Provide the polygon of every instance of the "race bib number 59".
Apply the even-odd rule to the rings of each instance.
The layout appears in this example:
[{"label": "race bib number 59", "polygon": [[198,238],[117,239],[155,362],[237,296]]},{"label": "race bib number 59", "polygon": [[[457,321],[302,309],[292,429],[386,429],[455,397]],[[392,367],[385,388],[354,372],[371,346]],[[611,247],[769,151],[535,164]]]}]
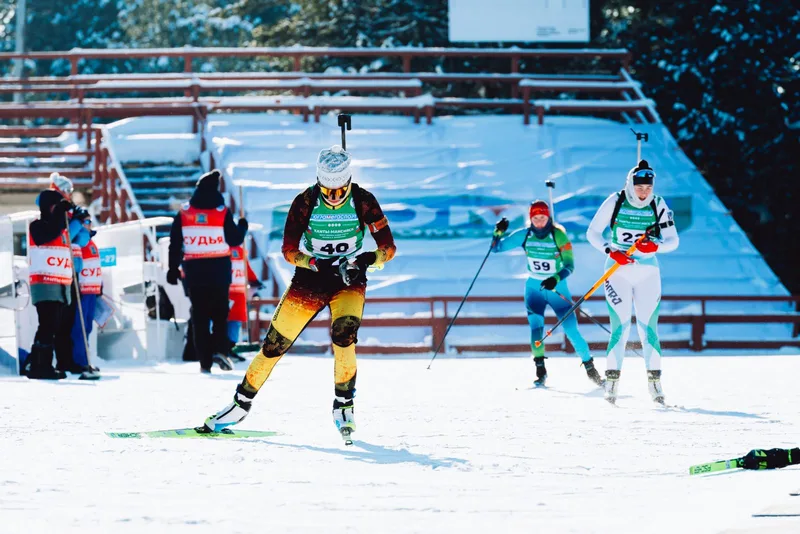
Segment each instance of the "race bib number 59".
[{"label": "race bib number 59", "polygon": [[550,276],[555,274],[556,263],[555,260],[547,260],[531,258],[528,258],[529,269],[532,273],[546,275]]}]

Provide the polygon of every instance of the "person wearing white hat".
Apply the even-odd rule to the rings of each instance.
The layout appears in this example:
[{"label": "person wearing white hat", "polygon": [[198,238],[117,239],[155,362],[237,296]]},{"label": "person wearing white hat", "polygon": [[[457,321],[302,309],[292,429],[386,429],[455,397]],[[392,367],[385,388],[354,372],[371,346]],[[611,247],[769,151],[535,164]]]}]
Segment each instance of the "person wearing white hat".
[{"label": "person wearing white hat", "polygon": [[70,200],[74,191],[74,187],[72,181],[56,172],[50,174],[50,189],[54,190],[60,193],[65,199]]},{"label": "person wearing white hat", "polygon": [[[653,194],[656,173],[645,159],[628,172],[625,188],[621,191],[611,194],[603,203],[591,222],[587,232],[587,239],[593,247],[607,254],[606,269],[617,262],[620,266],[604,285],[611,322],[611,335],[607,351],[605,398],[612,404],[616,402],[619,377],[631,326],[632,308],[636,308],[636,320],[648,377],[648,386],[653,401],[664,405],[664,395],[661,383],[661,349],[657,329],[661,292],[660,268],[656,254],[672,252],[678,248],[679,240],[673,221],[673,214],[662,197]],[[637,244],[637,249],[631,257],[624,253],[645,233],[647,238]],[[611,230],[610,240],[603,236],[607,227]]]},{"label": "person wearing white hat", "polygon": [[[288,212],[284,233],[282,251],[285,259],[296,267],[294,276],[275,312],[260,351],[251,363],[242,382],[237,389],[232,403],[205,421],[204,428],[206,432],[217,432],[243,420],[249,412],[253,400],[279,360],[289,349],[310,321],[325,307],[331,307],[331,335],[334,357],[334,391],[333,412],[334,422],[346,441],[356,428],[353,414],[356,377],[356,342],[363,311],[367,283],[366,272],[369,266],[379,267],[393,258],[396,248],[388,222],[374,196],[352,181],[351,155],[339,145],[320,151],[317,162],[317,183],[296,196]],[[363,252],[363,239],[368,228],[377,245],[375,250]]]}]

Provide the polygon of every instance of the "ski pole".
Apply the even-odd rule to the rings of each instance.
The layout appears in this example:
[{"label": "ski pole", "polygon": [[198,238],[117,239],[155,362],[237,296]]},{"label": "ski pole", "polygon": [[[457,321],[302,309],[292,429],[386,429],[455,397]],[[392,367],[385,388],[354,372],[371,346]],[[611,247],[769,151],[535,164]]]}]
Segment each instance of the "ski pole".
[{"label": "ski pole", "polygon": [[351,130],[351,115],[347,114],[339,114],[337,119],[338,121],[338,125],[341,129],[341,141],[342,147],[346,152],[346,137],[345,130]]},{"label": "ski pole", "polygon": [[427,368],[429,370],[434,360],[437,356],[444,343],[446,337],[454,323],[471,290],[494,247],[495,241],[493,238],[492,243],[472,281],[460,303],[457,309],[432,357]]},{"label": "ski pole", "polygon": [[[248,253],[246,243],[246,236],[242,243],[244,265],[245,287],[244,293],[246,326],[248,343],[252,343],[252,339],[250,325],[250,313],[247,283],[248,281]],[[243,192],[243,187],[240,183],[239,188],[239,213],[240,219],[244,217]]]},{"label": "ski pole", "polygon": [[[82,336],[88,365],[90,370],[92,369],[90,361],[90,353],[86,328],[83,312],[77,274],[74,267],[74,263],[73,261],[72,271],[73,285],[74,283],[78,312],[81,326]],[[69,217],[66,213],[64,214],[68,239],[71,246],[72,238],[69,228]],[[82,373],[81,378],[89,378],[86,373]],[[99,378],[99,376],[95,376],[94,378]]]},{"label": "ski pole", "polygon": [[632,131],[636,137],[637,143],[637,161],[636,159],[637,165],[641,158],[641,153],[642,141],[649,142],[649,133],[637,132],[631,128],[631,132]]},{"label": "ski pole", "polygon": [[[611,331],[603,324],[596,319],[592,315],[581,308],[577,308],[576,312],[581,314],[588,319],[593,323],[598,326],[611,336]],[[573,302],[562,294],[555,290],[551,290],[563,300],[571,304]],[[640,356],[642,356],[637,349],[633,348],[634,353]]]},{"label": "ski pole", "polygon": [[551,218],[554,222],[555,216],[553,197],[553,191],[555,187],[555,182],[552,180],[548,180],[544,183],[547,186],[549,195],[550,213]]},{"label": "ski pole", "polygon": [[[581,314],[586,317],[592,322],[604,330],[606,333],[611,334],[610,330],[606,326],[601,323],[590,314],[581,308],[577,308],[576,312]],[[559,292],[554,289],[553,292],[563,300],[568,303],[572,304],[572,301]]]},{"label": "ski pole", "polygon": [[[576,311],[581,304],[588,298],[609,278],[613,275],[620,266],[620,264],[615,262],[591,288],[563,315],[551,329],[547,330],[542,339],[535,341],[534,345],[538,348],[572,313]],[[643,233],[624,254],[631,256],[636,250],[638,245],[648,237],[648,233]]]}]

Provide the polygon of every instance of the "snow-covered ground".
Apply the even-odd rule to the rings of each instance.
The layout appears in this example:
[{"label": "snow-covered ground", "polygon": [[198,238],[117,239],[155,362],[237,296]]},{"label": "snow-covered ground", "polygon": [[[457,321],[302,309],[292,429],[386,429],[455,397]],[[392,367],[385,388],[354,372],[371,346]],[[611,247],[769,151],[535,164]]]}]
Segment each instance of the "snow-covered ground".
[{"label": "snow-covered ground", "polygon": [[800,489],[800,469],[761,472],[730,472],[713,476],[688,476],[689,465],[742,455],[753,448],[797,446],[800,422],[799,358],[793,356],[669,357],[664,360],[664,386],[669,402],[685,407],[668,411],[649,402],[642,359],[631,357],[624,364],[618,408],[608,405],[586,377],[576,358],[550,358],[548,390],[528,389],[533,371],[529,358],[440,359],[427,371],[427,358],[360,358],[358,380],[356,444],[346,449],[331,423],[332,359],[289,355],[279,364],[241,428],[279,431],[282,435],[265,439],[233,440],[110,439],[103,432],[165,429],[192,426],[229,401],[245,365],[231,373],[200,376],[196,364],[163,364],[153,367],[102,367],[107,379],[95,383],[72,380],[52,383],[0,377],[0,405],[3,427],[0,449],[0,532],[116,533],[389,532],[695,533],[800,532],[800,519],[752,518],[752,514],[788,499],[790,490]]}]

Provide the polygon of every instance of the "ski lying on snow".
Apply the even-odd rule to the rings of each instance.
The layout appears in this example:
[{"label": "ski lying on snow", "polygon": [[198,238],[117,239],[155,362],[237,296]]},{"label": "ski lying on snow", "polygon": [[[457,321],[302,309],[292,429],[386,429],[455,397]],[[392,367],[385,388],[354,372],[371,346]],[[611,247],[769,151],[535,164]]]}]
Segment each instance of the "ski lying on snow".
[{"label": "ski lying on snow", "polygon": [[690,467],[690,475],[702,474],[718,472],[733,469],[742,468],[744,462],[743,458],[735,458],[737,459],[726,460],[697,465]]},{"label": "ski lying on snow", "polygon": [[278,435],[278,432],[266,431],[242,430],[237,430],[225,429],[219,432],[210,432],[202,431],[203,427],[197,427],[193,428],[176,429],[140,432],[105,432],[110,438],[176,438],[180,439],[199,438],[221,439],[270,437]]}]

